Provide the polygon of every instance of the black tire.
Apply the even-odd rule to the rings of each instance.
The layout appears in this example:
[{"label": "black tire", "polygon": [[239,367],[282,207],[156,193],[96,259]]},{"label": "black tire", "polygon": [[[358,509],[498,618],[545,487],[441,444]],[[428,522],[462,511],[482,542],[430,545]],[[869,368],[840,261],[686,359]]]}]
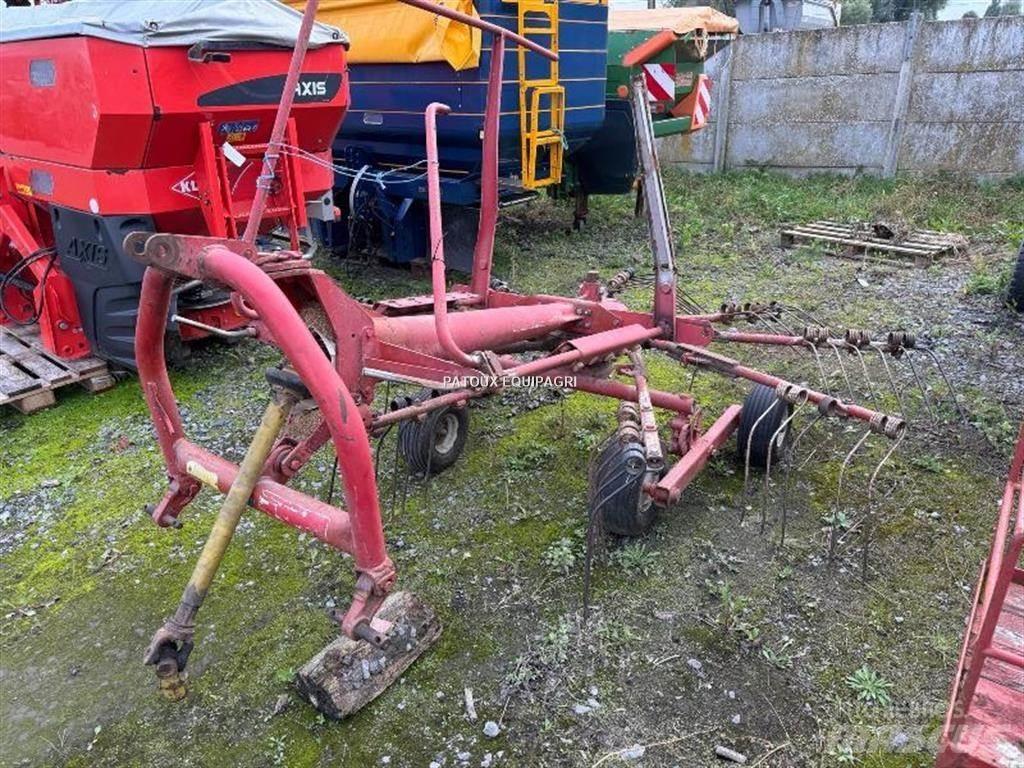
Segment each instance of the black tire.
[{"label": "black tire", "polygon": [[638,537],[650,530],[656,520],[657,510],[650,496],[642,491],[647,471],[647,462],[644,448],[638,443],[622,443],[614,439],[604,450],[599,458],[599,463],[591,481],[593,485],[590,491],[590,514],[599,514],[604,531],[624,537]]},{"label": "black tire", "polygon": [[[773,437],[791,412],[792,406],[777,397],[774,388],[759,384],[745,397],[737,434],[737,446],[739,462],[745,463],[749,443],[750,465],[762,469],[767,467],[769,454],[773,464],[778,460],[790,437],[790,424],[773,441]],[[761,418],[769,410],[768,414]]]},{"label": "black tire", "polygon": [[1022,243],[1019,251],[1016,265],[1010,281],[1007,296],[1007,304],[1015,311],[1024,313],[1024,243]]},{"label": "black tire", "polygon": [[429,413],[422,421],[412,420],[401,422],[398,429],[399,449],[407,465],[413,473],[424,476],[437,474],[453,465],[463,451],[468,434],[469,421],[468,408],[446,407]]}]

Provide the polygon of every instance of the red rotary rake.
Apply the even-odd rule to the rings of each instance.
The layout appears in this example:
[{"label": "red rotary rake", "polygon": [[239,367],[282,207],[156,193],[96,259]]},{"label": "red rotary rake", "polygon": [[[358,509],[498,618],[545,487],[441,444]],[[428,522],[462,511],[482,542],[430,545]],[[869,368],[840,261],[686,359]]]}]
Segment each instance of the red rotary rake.
[{"label": "red rotary rake", "polygon": [[[621,400],[617,434],[601,452],[592,478],[591,511],[613,534],[640,535],[652,524],[655,509],[669,507],[735,431],[745,464],[768,468],[780,459],[797,411],[863,424],[864,434],[901,438],[905,420],[755,369],[707,349],[716,341],[812,348],[829,344],[899,356],[908,340],[895,337],[873,347],[832,339],[828,333],[741,333],[723,327],[739,319],[760,317],[760,309],[727,307],[715,313],[677,312],[677,302],[687,302],[677,287],[670,237],[655,248],[653,311],[635,312],[613,297],[629,276],[618,275],[608,289],[593,273],[584,278],[577,296],[525,295],[492,286],[491,265],[497,214],[497,159],[500,87],[506,41],[553,59],[552,53],[521,37],[425,0],[403,0],[410,5],[495,32],[483,133],[483,202],[470,284],[447,289],[440,207],[435,121],[450,109],[437,103],[426,109],[426,142],[430,213],[432,294],[366,304],[353,299],[332,279],[293,252],[259,253],[252,238],[266,195],[257,194],[245,235],[239,239],[136,233],[125,238],[125,251],[146,265],[136,343],[139,374],[167,469],[171,487],[151,512],[158,526],[172,526],[205,484],[227,495],[176,614],[155,634],[146,656],[169,697],[185,695],[182,674],[193,646],[195,618],[244,508],[249,505],[352,556],[356,574],[352,604],[335,615],[344,637],[321,654],[299,683],[316,706],[332,716],[343,716],[374,696],[426,648],[438,629],[428,608],[394,590],[397,574],[385,544],[370,440],[398,424],[400,449],[411,470],[430,476],[450,465],[462,450],[468,425],[467,402],[493,394],[525,377],[559,377],[571,389]],[[164,363],[163,328],[176,279],[198,280],[228,289],[259,340],[280,349],[287,363],[267,374],[273,395],[250,447],[238,466],[188,440]],[[651,388],[645,374],[643,351],[659,352],[687,365],[756,384],[743,405],[732,404],[707,428],[693,396]],[[287,482],[329,441],[333,445],[345,495],[342,509],[288,487]],[[272,179],[278,155],[296,152],[281,140],[305,46],[300,35],[260,178]],[[420,398],[379,404],[378,385],[392,382],[413,383],[426,389]],[[652,213],[668,225],[659,177],[648,168],[645,176]],[[659,439],[658,409],[667,413],[667,444]],[[317,3],[310,0],[304,14],[307,31]]]}]

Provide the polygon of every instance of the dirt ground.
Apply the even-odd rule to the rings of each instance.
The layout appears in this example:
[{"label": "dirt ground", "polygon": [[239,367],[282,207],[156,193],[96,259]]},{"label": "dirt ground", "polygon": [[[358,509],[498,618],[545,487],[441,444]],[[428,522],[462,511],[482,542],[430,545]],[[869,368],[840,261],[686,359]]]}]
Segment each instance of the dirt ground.
[{"label": "dirt ground", "polygon": [[[459,463],[429,483],[408,479],[390,435],[381,448],[380,481],[388,542],[403,585],[436,607],[445,626],[443,637],[395,686],[348,722],[325,721],[296,694],[291,677],[335,633],[324,610],[347,601],[353,583],[348,559],[254,512],[245,517],[199,622],[187,701],[163,702],[140,658],[150,635],[176,604],[219,501],[207,491],[185,514],[182,530],[156,529],[141,508],[163,493],[162,467],[136,380],[129,378],[103,395],[61,392],[59,406],[33,416],[0,413],[1,765],[110,766],[717,766],[716,745],[744,753],[749,766],[923,766],[931,763],[977,570],[988,546],[1013,438],[1024,413],[1024,322],[999,301],[1024,228],[1024,183],[978,186],[947,177],[889,182],[822,177],[796,181],[753,171],[706,178],[670,173],[667,177],[682,285],[699,304],[773,299],[802,308],[834,329],[909,330],[934,347],[966,414],[963,424],[935,367],[917,357],[927,397],[907,391],[902,405],[912,427],[869,493],[870,475],[890,445],[873,437],[844,474],[840,467],[863,430],[839,422],[815,423],[798,445],[790,475],[753,476],[747,488],[731,444],[639,542],[608,541],[595,565],[591,616],[582,620],[582,580],[588,460],[613,426],[614,403],[553,391],[510,392],[472,407],[470,441]],[[573,292],[588,268],[607,278],[626,265],[648,266],[647,236],[628,199],[595,199],[587,229],[572,233],[570,204],[545,201],[508,211],[499,230],[496,273],[518,291]],[[264,406],[261,370],[275,361],[274,352],[247,343],[202,347],[174,377],[192,438],[238,460]],[[966,248],[928,269],[840,259],[817,248],[780,249],[779,228],[784,222],[879,217],[965,235]],[[656,386],[695,393],[710,420],[749,387],[651,355],[650,372]],[[324,260],[352,295],[376,297],[426,292],[428,283],[396,268]],[[790,353],[719,347],[720,351],[814,384],[813,360]],[[899,411],[877,360],[868,361],[868,380],[847,360],[857,396]],[[296,483],[311,493],[325,494],[332,459],[321,453]],[[825,359],[827,383],[840,392],[846,384],[833,359]],[[649,289],[636,285],[625,294],[631,307],[647,308]],[[466,720],[465,688],[472,688],[479,720]],[[899,380],[909,382],[905,360],[890,361]],[[484,735],[487,720],[499,724],[498,736]]]}]

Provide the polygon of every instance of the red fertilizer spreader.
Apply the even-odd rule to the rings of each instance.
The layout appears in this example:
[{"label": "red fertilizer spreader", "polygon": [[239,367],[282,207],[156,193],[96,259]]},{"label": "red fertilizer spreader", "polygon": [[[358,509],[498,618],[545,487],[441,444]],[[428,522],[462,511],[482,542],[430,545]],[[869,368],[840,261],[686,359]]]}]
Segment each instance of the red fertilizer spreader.
[{"label": "red fertilizer spreader", "polygon": [[[259,232],[286,234],[294,251],[310,217],[332,218],[330,147],[349,102],[344,37],[338,30],[317,24],[297,84],[280,160],[269,175],[264,158],[301,20],[300,14],[282,5],[254,0],[119,3],[100,1],[25,8],[0,8],[0,69],[4,73],[0,100],[0,324],[38,325],[46,349],[66,359],[97,355],[124,365],[134,366],[133,344],[143,266],[124,253],[123,238],[132,231],[169,232],[234,239],[241,235],[259,182],[270,189]],[[242,328],[249,319],[224,291],[183,280],[175,285],[167,330],[185,340]]]}]

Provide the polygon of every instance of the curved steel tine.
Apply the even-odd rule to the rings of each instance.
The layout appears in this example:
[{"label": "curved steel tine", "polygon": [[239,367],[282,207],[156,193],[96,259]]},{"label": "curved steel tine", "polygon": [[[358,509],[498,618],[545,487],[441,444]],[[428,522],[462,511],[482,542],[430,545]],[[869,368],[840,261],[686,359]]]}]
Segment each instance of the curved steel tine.
[{"label": "curved steel tine", "polygon": [[[374,455],[374,474],[375,480],[379,479],[379,462],[381,449],[385,439],[393,426],[393,424],[387,427],[378,440]],[[383,402],[390,403],[390,397],[391,381],[386,381]]]},{"label": "curved steel tine", "polygon": [[956,389],[954,388],[934,350],[929,347],[918,347],[914,349],[923,352],[932,360],[935,367],[938,371],[946,386],[957,410],[965,426],[970,424],[967,417],[960,403]]},{"label": "curved steel tine", "polygon": [[[760,533],[763,535],[766,521],[768,500],[770,493],[770,479],[773,451],[770,447],[767,458],[762,496],[760,523]],[[769,445],[774,446],[779,436],[805,407],[807,400],[802,400],[793,411],[779,426],[772,435]],[[784,454],[780,457],[780,461],[785,467],[786,458]]]},{"label": "curved steel tine", "polygon": [[[784,545],[784,539],[788,513],[788,497],[792,481],[793,469],[790,465],[786,470],[785,478],[782,489],[780,501],[781,515],[781,527],[780,546]],[[814,417],[796,436],[790,446],[789,451],[790,455],[795,455],[796,450],[802,438],[820,419],[824,418],[824,414],[817,412]]]},{"label": "curved steel tine", "polygon": [[855,345],[851,345],[851,349],[856,355],[859,361],[868,385],[870,395],[877,408],[882,409],[882,405],[879,399],[878,393],[871,378],[862,353],[859,347]]},{"label": "curved steel tine", "polygon": [[903,399],[901,390],[897,385],[887,361],[885,352],[881,347],[872,346],[879,354],[885,371],[891,387],[896,397],[900,407],[900,413],[905,416],[908,414]]},{"label": "curved steel tine", "polygon": [[879,462],[872,473],[868,486],[868,508],[867,515],[862,532],[863,543],[862,550],[862,579],[867,580],[868,552],[874,526],[875,504],[874,493],[876,480],[882,468],[899,447],[907,433],[904,425],[892,445]]},{"label": "curved steel tine", "polygon": [[389,508],[389,516],[393,516],[398,490],[398,480],[401,463],[400,460],[400,441],[396,433],[394,456],[392,470],[392,487]]},{"label": "curved steel tine", "polygon": [[326,501],[327,505],[332,505],[338,469],[338,459],[335,453],[327,494]]},{"label": "curved steel tine", "polygon": [[677,290],[681,291],[681,294],[689,304],[695,314],[707,314],[706,310],[699,302],[695,300],[693,296],[677,285]]},{"label": "curved steel tine", "polygon": [[743,499],[743,503],[741,509],[740,523],[744,522],[746,506],[746,500],[749,495],[749,480],[750,468],[751,448],[754,436],[760,424],[774,409],[774,403],[770,408],[766,409],[755,421],[747,437],[748,442],[745,448],[744,484]]},{"label": "curved steel tine", "polygon": [[807,346],[811,351],[815,359],[821,380],[823,390],[827,395],[831,396],[831,389],[820,354],[816,346],[812,343],[808,342]]},{"label": "curved steel tine", "polygon": [[831,347],[836,357],[838,364],[851,399],[851,400],[857,400],[856,393],[853,389],[840,353],[838,345],[830,341],[829,341],[827,346]]},{"label": "curved steel tine", "polygon": [[600,512],[604,505],[618,494],[629,483],[628,479],[616,489],[602,498],[598,503],[590,505],[586,538],[583,583],[583,618],[585,623],[589,620],[591,587],[592,580],[591,576],[593,559],[598,541],[600,540],[603,529]]},{"label": "curved steel tine", "polygon": [[787,323],[782,320],[780,316],[770,316],[772,322],[776,323],[782,326],[783,330],[790,335],[796,336],[801,334],[797,334],[795,329]]},{"label": "curved steel tine", "polygon": [[776,306],[783,307],[796,316],[805,324],[817,326],[825,326],[828,324],[823,322],[805,309],[797,305],[786,304],[784,303]]},{"label": "curved steel tine", "polygon": [[834,558],[836,541],[836,528],[842,495],[842,485],[845,473],[853,457],[873,432],[869,428],[858,440],[851,450],[847,453],[840,470],[837,482],[837,491],[835,508],[830,525],[829,546],[828,557],[831,562]]},{"label": "curved steel tine", "polygon": [[378,439],[374,454],[374,474],[375,478],[379,478],[379,472],[380,456],[383,445],[394,425],[390,424],[385,430]]},{"label": "curved steel tine", "polygon": [[902,356],[906,359],[918,387],[922,393],[923,400],[930,417],[934,423],[938,422],[937,416],[932,404],[926,387],[920,376],[911,356],[906,348],[901,346],[903,352]]},{"label": "curved steel tine", "polygon": [[430,441],[431,450],[427,452],[427,463],[424,477],[427,493],[427,502],[429,510],[433,508],[432,501],[432,476],[431,469],[432,465],[433,449],[437,441],[437,431],[440,420],[434,420],[432,425]]},{"label": "curved steel tine", "polygon": [[779,304],[775,305],[783,312],[795,318],[798,323],[805,325],[825,326],[814,318],[801,310],[799,312],[794,305]]}]

